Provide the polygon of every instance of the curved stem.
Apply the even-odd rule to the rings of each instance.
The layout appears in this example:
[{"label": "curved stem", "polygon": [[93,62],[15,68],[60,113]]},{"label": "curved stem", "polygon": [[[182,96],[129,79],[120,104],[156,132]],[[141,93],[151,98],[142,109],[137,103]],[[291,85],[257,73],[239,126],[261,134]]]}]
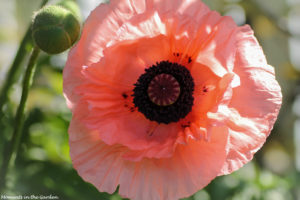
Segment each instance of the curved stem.
[{"label": "curved stem", "polygon": [[[26,48],[28,44],[32,44],[31,29],[31,25],[30,25],[27,30],[20,44],[19,48],[12,64],[7,74],[6,79],[3,84],[3,86],[0,93],[0,122],[4,114],[2,108],[7,100],[9,91],[11,87],[14,83],[16,81],[19,70],[20,67],[23,60],[27,53],[27,52]],[[49,0],[43,0],[41,7],[43,7],[48,1]]]},{"label": "curved stem", "polygon": [[0,173],[0,192],[4,189],[6,181],[6,177],[7,171],[9,166],[13,164],[17,154],[18,149],[20,144],[20,140],[22,135],[22,131],[24,121],[24,117],[25,107],[30,87],[31,87],[32,82],[36,66],[36,61],[38,57],[40,50],[37,46],[32,51],[30,59],[28,63],[26,71],[24,76],[22,94],[19,106],[16,113],[14,130],[11,141],[10,142],[7,150],[3,152],[3,159],[1,168]]},{"label": "curved stem", "polygon": [[19,48],[10,69],[9,70],[2,88],[0,95],[0,121],[3,115],[2,107],[3,107],[8,97],[8,93],[11,87],[15,81],[16,81],[18,72],[22,62],[27,53],[26,49],[26,45],[30,43],[31,43],[32,39],[31,38],[31,29],[29,28],[26,33],[23,39],[22,40]]}]

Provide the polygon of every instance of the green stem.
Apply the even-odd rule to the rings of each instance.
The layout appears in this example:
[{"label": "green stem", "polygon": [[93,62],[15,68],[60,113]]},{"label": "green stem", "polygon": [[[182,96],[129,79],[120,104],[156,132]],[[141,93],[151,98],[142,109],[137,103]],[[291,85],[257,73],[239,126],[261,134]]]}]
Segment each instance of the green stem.
[{"label": "green stem", "polygon": [[[31,29],[31,25],[30,25],[27,30],[20,44],[19,48],[12,64],[7,74],[6,79],[3,84],[2,91],[1,89],[0,96],[0,123],[4,114],[3,109],[4,104],[7,100],[9,91],[11,87],[14,83],[16,81],[19,70],[20,67],[23,60],[27,53],[26,47],[28,44],[32,44]],[[43,0],[41,7],[43,7],[48,1],[49,0]]]},{"label": "green stem", "polygon": [[2,117],[4,113],[3,114],[2,108],[6,101],[8,97],[8,93],[11,87],[15,81],[16,81],[18,72],[21,65],[22,61],[26,55],[26,45],[32,42],[31,35],[31,29],[29,28],[26,33],[21,43],[11,67],[8,72],[7,77],[3,85],[0,95],[0,121]]},{"label": "green stem", "polygon": [[3,152],[3,159],[1,168],[0,173],[0,192],[5,188],[6,182],[6,176],[8,169],[9,166],[13,164],[17,154],[18,149],[20,144],[20,140],[22,135],[22,131],[24,121],[24,117],[25,107],[30,87],[31,87],[34,74],[36,66],[36,61],[38,57],[40,50],[37,46],[33,50],[29,61],[27,67],[24,77],[23,81],[23,85],[22,94],[19,106],[16,113],[14,131],[9,145],[8,146],[8,150]]}]

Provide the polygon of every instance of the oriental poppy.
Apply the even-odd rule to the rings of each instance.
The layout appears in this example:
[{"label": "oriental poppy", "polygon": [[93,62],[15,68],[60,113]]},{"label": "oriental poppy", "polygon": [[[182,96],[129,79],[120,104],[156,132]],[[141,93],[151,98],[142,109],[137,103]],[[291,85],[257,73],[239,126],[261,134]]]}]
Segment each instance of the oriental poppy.
[{"label": "oriental poppy", "polygon": [[69,130],[70,152],[73,165],[83,179],[93,184],[98,190],[113,193],[119,184],[119,192],[121,196],[138,200],[173,200],[189,196],[205,186],[217,176],[231,173],[241,167],[252,159],[254,153],[260,149],[272,129],[281,105],[281,90],[275,78],[273,66],[268,65],[262,50],[248,25],[238,27],[230,17],[223,17],[211,10],[199,0],[113,0],[109,3],[99,5],[89,16],[84,26],[80,41],[70,52],[63,76],[64,80],[64,93],[73,115]]}]

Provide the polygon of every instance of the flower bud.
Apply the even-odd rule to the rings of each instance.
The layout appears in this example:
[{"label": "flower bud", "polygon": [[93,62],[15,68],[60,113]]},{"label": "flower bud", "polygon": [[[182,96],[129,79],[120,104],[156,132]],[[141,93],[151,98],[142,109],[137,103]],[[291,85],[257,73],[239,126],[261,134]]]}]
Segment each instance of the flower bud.
[{"label": "flower bud", "polygon": [[32,28],[32,35],[34,40],[36,44],[39,48],[47,53],[52,54],[57,54],[62,52],[66,50],[72,46],[76,41],[79,36],[80,32],[80,25],[78,20],[72,12],[60,6],[51,5],[43,8],[37,12],[34,18]]}]

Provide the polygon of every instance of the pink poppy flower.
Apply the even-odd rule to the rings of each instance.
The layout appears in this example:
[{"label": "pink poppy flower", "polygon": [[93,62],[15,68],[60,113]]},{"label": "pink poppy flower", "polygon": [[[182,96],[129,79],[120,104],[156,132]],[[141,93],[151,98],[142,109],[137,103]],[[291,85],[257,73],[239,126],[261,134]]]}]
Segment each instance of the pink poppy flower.
[{"label": "pink poppy flower", "polygon": [[121,196],[137,200],[173,200],[189,196],[205,186],[217,176],[231,173],[241,167],[253,158],[253,154],[260,149],[272,129],[281,105],[281,90],[275,78],[273,66],[268,65],[262,50],[248,25],[239,28],[230,17],[223,17],[198,0],[111,0],[110,4],[101,4],[92,12],[85,23],[80,41],[70,52],[63,76],[64,80],[64,93],[73,115],[69,130],[70,152],[73,165],[83,179],[93,184],[98,190],[113,193],[119,184],[119,192]]}]

